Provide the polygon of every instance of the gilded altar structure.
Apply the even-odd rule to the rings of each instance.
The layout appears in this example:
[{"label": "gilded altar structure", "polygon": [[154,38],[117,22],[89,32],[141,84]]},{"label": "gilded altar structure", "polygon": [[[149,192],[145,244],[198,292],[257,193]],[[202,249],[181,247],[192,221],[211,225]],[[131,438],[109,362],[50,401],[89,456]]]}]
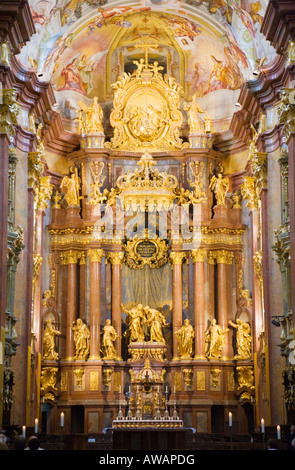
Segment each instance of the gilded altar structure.
[{"label": "gilded altar structure", "polygon": [[[229,179],[224,173],[221,153],[213,150],[211,129],[193,127],[187,141],[180,138],[179,132],[182,122],[179,99],[183,91],[173,77],[163,76],[157,63],[149,64],[142,58],[133,74],[124,74],[113,84],[114,101],[110,119],[115,135],[108,141],[104,140],[100,123],[88,132],[85,123],[98,118],[93,106],[80,112],[81,132],[80,149],[70,154],[70,173],[63,178],[55,193],[49,228],[51,240],[51,271],[58,296],[51,295],[43,309],[44,332],[42,370],[47,380],[42,383],[41,398],[70,416],[72,408],[87,400],[86,416],[96,416],[100,432],[105,425],[123,428],[135,426],[194,427],[207,432],[210,428],[214,404],[223,403],[238,415],[243,414],[243,404],[250,402],[254,396],[251,299],[244,303],[245,293],[242,277],[244,227],[241,217],[240,195],[232,193]],[[197,119],[199,110],[194,106],[188,106],[191,121]],[[229,295],[228,285],[233,282],[236,286],[236,297]],[[61,378],[60,389],[55,386],[57,368]],[[59,331],[49,326],[51,315]],[[58,349],[51,352],[54,343],[59,336]]]},{"label": "gilded altar structure", "polygon": [[44,2],[40,0],[6,0],[1,10],[0,35],[0,283],[0,427],[12,435],[25,426],[30,434],[36,420],[42,435],[98,435],[102,442],[106,434],[131,429],[177,430],[173,435],[191,432],[194,446],[201,435],[260,434],[262,418],[268,430],[294,422],[295,369],[294,365],[295,283],[295,194],[294,190],[295,114],[295,61],[294,8],[291,0],[235,2],[234,7],[213,1],[136,2],[96,1]]}]

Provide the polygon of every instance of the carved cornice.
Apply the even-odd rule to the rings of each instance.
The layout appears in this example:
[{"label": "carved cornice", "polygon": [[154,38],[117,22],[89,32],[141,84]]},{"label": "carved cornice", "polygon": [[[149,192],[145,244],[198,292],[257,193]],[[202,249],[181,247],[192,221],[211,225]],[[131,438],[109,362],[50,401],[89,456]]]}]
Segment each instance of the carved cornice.
[{"label": "carved cornice", "polygon": [[29,40],[32,35],[36,32],[28,0],[7,0],[1,2],[0,19],[0,39],[1,41],[5,40],[9,42],[14,53],[18,53],[23,45]]},{"label": "carved cornice", "polygon": [[265,13],[261,31],[265,36],[267,40],[269,40],[278,53],[283,53],[286,51],[288,43],[291,39],[295,39],[295,15],[294,0],[270,0]]},{"label": "carved cornice", "polygon": [[[236,137],[247,144],[252,138],[251,124],[256,125],[262,112],[266,109],[275,105],[280,99],[280,91],[288,77],[285,66],[286,60],[285,56],[277,56],[272,63],[268,64],[266,68],[261,69],[259,76],[254,80],[248,81],[243,84],[238,100],[239,104],[241,105],[241,109],[234,114],[230,125],[230,129]],[[263,144],[263,139],[259,141]]]}]

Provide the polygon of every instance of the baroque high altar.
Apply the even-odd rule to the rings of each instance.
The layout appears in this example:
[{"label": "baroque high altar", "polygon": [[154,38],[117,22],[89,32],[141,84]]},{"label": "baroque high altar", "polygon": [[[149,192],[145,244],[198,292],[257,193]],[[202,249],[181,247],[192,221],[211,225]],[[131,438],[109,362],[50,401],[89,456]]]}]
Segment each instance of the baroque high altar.
[{"label": "baroque high altar", "polygon": [[180,109],[181,88],[174,78],[163,74],[157,62],[150,64],[141,58],[134,73],[124,73],[112,86],[114,93],[110,123],[114,130],[112,139],[106,142],[102,122],[102,110],[96,98],[89,107],[81,102],[79,114],[80,149],[68,155],[71,170],[55,187],[49,227],[51,289],[45,292],[41,311],[42,327],[41,404],[50,406],[50,421],[58,423],[60,412],[64,413],[66,426],[75,420],[83,406],[85,428],[99,432],[108,427],[194,427],[201,433],[220,430],[220,408],[225,422],[230,410],[236,422],[245,423],[255,394],[252,336],[252,301],[243,279],[243,235],[246,227],[242,224],[241,195],[234,192],[222,166],[223,154],[213,149],[211,121],[195,100],[184,104],[190,128],[186,142],[181,137],[182,113]]}]

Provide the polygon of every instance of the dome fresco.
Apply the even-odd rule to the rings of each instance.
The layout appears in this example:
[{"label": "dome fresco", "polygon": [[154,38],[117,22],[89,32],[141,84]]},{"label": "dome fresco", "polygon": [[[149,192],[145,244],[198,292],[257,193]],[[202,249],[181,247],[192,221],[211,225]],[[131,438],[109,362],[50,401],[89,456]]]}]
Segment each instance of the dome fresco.
[{"label": "dome fresco", "polygon": [[21,51],[18,59],[25,67],[34,66],[40,79],[52,83],[62,118],[75,119],[77,104],[81,99],[88,105],[96,95],[107,117],[112,107],[112,84],[125,71],[132,71],[133,62],[143,56],[145,37],[149,44],[148,52],[150,60],[156,60],[164,67],[164,72],[174,77],[184,90],[184,99],[190,99],[195,94],[222,131],[233,114],[241,85],[246,80],[252,79],[257,60],[264,58],[265,63],[272,61],[275,55],[274,50],[261,34],[260,29],[266,5],[263,1],[198,1],[194,0],[180,1],[144,1],[125,4],[120,2],[91,0],[53,1],[34,0],[30,2],[36,33]]}]

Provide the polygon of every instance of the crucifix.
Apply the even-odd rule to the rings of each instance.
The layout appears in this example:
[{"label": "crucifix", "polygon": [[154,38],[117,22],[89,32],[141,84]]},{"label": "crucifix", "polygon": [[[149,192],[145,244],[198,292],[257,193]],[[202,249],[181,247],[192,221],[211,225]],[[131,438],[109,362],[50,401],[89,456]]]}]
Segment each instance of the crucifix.
[{"label": "crucifix", "polygon": [[143,44],[139,44],[135,45],[135,48],[141,48],[145,50],[145,67],[147,70],[148,66],[148,51],[154,49],[158,48],[158,44],[152,44],[154,45],[148,44],[148,38],[149,37],[145,36],[145,43]]}]

